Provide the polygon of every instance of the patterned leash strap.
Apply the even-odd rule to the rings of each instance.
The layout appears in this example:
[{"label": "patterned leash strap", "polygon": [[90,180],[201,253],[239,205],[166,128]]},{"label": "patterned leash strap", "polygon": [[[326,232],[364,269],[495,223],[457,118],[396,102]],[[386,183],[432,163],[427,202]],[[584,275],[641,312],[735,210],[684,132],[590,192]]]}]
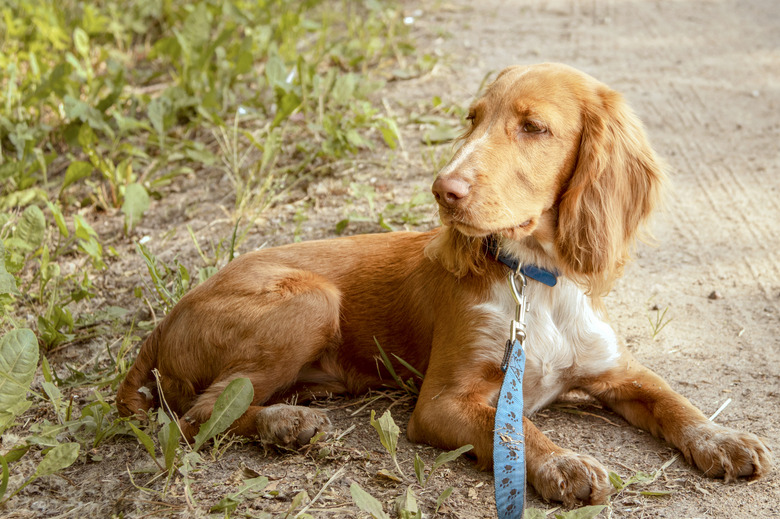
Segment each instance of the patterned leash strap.
[{"label": "patterned leash strap", "polygon": [[525,450],[523,426],[523,399],[522,384],[525,365],[524,343],[526,336],[525,314],[527,310],[525,291],[528,283],[519,266],[509,276],[509,282],[516,304],[515,318],[511,321],[510,338],[506,344],[506,348],[501,368],[505,374],[496,411],[493,455],[496,505],[499,519],[514,519],[523,518],[526,481],[525,464]]}]

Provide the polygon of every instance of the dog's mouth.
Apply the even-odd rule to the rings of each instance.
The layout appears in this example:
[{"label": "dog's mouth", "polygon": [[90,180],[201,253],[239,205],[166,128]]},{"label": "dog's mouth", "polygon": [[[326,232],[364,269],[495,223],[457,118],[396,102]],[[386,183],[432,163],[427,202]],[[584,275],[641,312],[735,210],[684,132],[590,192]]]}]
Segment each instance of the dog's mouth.
[{"label": "dog's mouth", "polygon": [[466,236],[479,237],[483,237],[491,235],[499,235],[511,240],[517,241],[529,235],[536,226],[537,218],[531,218],[513,227],[497,228],[487,228],[475,226],[456,219],[452,217],[442,219],[443,224],[452,226]]}]

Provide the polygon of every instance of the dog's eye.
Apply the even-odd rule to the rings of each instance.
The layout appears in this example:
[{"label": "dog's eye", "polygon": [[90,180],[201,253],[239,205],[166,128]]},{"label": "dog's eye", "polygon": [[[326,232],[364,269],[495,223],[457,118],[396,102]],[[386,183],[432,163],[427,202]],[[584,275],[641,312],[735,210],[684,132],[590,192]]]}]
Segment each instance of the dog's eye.
[{"label": "dog's eye", "polygon": [[546,133],[547,129],[532,121],[528,121],[523,124],[522,129],[522,133],[535,134]]}]

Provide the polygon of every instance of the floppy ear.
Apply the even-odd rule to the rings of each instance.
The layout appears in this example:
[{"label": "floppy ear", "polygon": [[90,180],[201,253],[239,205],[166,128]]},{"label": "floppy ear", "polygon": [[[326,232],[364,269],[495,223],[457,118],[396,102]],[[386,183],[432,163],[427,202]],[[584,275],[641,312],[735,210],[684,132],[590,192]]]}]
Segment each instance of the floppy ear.
[{"label": "floppy ear", "polygon": [[657,205],[665,178],[662,166],[650,146],[641,123],[618,93],[600,84],[591,97],[583,101],[582,132],[577,162],[560,202],[556,241],[557,252],[567,274],[588,286],[588,292],[597,297],[606,294],[614,282],[622,273],[624,265],[630,258],[631,248],[652,210]]}]

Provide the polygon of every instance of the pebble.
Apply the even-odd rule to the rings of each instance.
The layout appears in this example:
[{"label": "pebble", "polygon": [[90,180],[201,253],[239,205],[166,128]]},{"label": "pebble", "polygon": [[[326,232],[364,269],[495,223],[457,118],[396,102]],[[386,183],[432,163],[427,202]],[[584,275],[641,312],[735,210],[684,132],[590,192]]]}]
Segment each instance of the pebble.
[{"label": "pebble", "polygon": [[718,291],[716,289],[709,294],[708,299],[713,300],[718,300],[723,298],[722,294]]}]

